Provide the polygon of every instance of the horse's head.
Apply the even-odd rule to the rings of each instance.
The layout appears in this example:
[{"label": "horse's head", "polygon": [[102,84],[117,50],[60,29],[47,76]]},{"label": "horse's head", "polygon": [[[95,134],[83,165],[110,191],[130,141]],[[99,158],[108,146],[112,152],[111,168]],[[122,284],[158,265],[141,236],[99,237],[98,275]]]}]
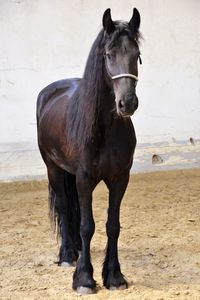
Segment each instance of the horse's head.
[{"label": "horse's head", "polygon": [[139,37],[140,15],[137,9],[134,8],[132,17],[129,23],[117,21],[113,22],[111,18],[110,9],[108,9],[104,12],[103,19],[103,24],[105,39],[104,58],[105,56],[105,71],[107,75],[109,82],[112,86],[114,91],[117,111],[118,114],[125,117],[130,116],[134,113],[138,106],[138,99],[136,95],[136,87],[138,79],[138,58],[141,63],[138,41]]}]

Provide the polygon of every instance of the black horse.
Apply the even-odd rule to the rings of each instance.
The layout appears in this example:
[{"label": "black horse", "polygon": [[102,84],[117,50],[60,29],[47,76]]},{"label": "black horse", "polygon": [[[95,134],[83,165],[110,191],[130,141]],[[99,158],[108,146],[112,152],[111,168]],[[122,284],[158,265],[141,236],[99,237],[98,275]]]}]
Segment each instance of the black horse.
[{"label": "black horse", "polygon": [[121,272],[119,263],[117,246],[120,229],[119,217],[120,211],[120,204],[129,180],[129,174],[133,159],[134,150],[136,145],[136,138],[134,128],[130,117],[138,107],[138,99],[136,95],[136,86],[138,78],[138,59],[140,60],[139,42],[140,36],[139,30],[140,22],[140,16],[138,10],[134,8],[130,22],[112,21],[109,8],[103,14],[103,28],[98,35],[90,51],[84,74],[82,79],[75,78],[58,81],[51,84],[40,92],[37,102],[37,123],[39,148],[43,159],[47,167],[49,186],[50,215],[61,237],[61,243],[58,265],[73,265],[77,261],[76,269],[73,278],[73,289],[81,293],[91,293],[95,291],[96,284],[93,278],[93,269],[90,257],[90,242],[95,230],[92,208],[92,192],[98,183],[103,179],[109,191],[109,198],[108,219],[106,225],[106,230],[108,238],[106,254],[102,274],[104,286],[110,289],[127,288],[127,282]]}]

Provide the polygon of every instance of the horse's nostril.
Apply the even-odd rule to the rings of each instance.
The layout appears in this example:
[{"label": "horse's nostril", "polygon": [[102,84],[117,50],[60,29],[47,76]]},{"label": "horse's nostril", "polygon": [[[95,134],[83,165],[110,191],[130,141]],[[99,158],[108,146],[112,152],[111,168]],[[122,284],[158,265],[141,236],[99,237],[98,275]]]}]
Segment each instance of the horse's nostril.
[{"label": "horse's nostril", "polygon": [[124,108],[125,104],[123,100],[120,100],[119,103],[119,107],[120,109]]}]

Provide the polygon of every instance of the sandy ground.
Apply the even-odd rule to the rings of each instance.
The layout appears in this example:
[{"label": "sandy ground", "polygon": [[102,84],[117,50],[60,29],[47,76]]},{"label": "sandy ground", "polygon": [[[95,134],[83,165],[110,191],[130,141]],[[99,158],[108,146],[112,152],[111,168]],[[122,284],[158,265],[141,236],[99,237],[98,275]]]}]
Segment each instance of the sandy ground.
[{"label": "sandy ground", "polygon": [[94,194],[94,214],[96,222],[96,231],[92,241],[92,259],[95,272],[94,276],[98,284],[98,291],[96,295],[86,296],[80,296],[71,290],[73,268],[66,268],[58,267],[53,263],[57,260],[58,245],[55,237],[50,228],[48,217],[47,192],[47,185],[46,181],[6,184],[0,183],[0,295],[0,299],[124,299],[144,299],[148,300],[177,299],[200,299],[200,169],[195,170],[162,172],[135,175],[131,177],[130,183],[121,208],[121,233],[119,243],[119,254],[122,270],[129,282],[129,289],[121,291],[109,291],[102,287],[101,272],[106,241],[105,232],[105,225],[107,202],[107,191],[103,184],[99,185]]}]

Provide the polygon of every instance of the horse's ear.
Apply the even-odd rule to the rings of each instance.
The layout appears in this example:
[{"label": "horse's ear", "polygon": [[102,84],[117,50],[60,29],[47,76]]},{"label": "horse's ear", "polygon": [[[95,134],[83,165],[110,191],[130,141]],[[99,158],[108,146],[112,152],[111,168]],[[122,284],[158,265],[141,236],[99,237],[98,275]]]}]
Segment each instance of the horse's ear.
[{"label": "horse's ear", "polygon": [[139,29],[140,25],[140,15],[139,11],[135,8],[133,10],[133,14],[131,20],[129,22],[129,27],[133,33],[137,33]]},{"label": "horse's ear", "polygon": [[110,34],[115,30],[115,26],[113,21],[112,20],[111,15],[111,11],[109,7],[108,9],[106,9],[103,15],[103,17],[102,21],[104,30],[109,34]]}]

